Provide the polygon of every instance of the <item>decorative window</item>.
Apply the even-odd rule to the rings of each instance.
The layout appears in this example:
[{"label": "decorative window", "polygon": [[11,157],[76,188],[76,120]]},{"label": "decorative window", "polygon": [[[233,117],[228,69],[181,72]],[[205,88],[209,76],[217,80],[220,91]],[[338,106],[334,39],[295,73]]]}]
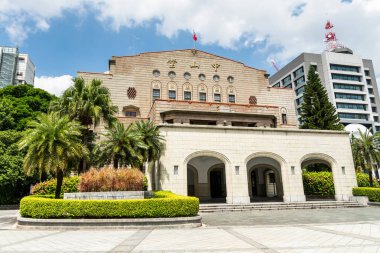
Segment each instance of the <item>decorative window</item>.
[{"label": "decorative window", "polygon": [[159,81],[155,80],[156,81],[152,81],[152,96],[153,100],[158,99],[162,98],[161,97],[161,83]]},{"label": "decorative window", "polygon": [[249,99],[249,104],[251,104],[256,105],[257,103],[257,98],[254,96],[250,96]]},{"label": "decorative window", "polygon": [[177,86],[175,82],[172,81],[168,83],[168,98],[171,99],[176,99],[176,96]]},{"label": "decorative window", "polygon": [[220,86],[218,85],[216,86],[214,86],[213,89],[213,93],[214,101],[217,102],[221,102],[221,91],[222,91]]},{"label": "decorative window", "polygon": [[234,87],[233,86],[229,86],[227,89],[228,98],[228,102],[231,103],[235,103],[236,101],[236,91]]},{"label": "decorative window", "polygon": [[170,71],[168,74],[169,78],[173,79],[174,78],[176,77],[176,73],[174,71]]},{"label": "decorative window", "polygon": [[137,94],[137,92],[135,88],[133,87],[129,87],[127,90],[127,95],[129,99],[135,99]]},{"label": "decorative window", "polygon": [[184,78],[187,80],[189,80],[191,78],[191,74],[189,72],[185,72],[184,74]]},{"label": "decorative window", "polygon": [[191,100],[191,92],[188,91],[184,91],[184,100]]},{"label": "decorative window", "polygon": [[175,101],[176,97],[176,91],[174,90],[169,90],[169,99],[174,99]]},{"label": "decorative window", "polygon": [[199,80],[204,81],[206,77],[204,74],[199,74]]},{"label": "decorative window", "polygon": [[160,99],[160,89],[153,89],[153,100]]},{"label": "decorative window", "polygon": [[153,75],[153,76],[157,78],[158,77],[160,76],[160,71],[156,69],[155,70],[154,69],[152,73]]},{"label": "decorative window", "polygon": [[234,77],[233,76],[229,76],[228,75],[227,80],[229,83],[233,83],[234,81]]},{"label": "decorative window", "polygon": [[127,105],[129,106],[124,106],[122,111],[124,115],[124,116],[129,117],[138,117],[140,115],[140,111],[139,108],[133,105]]},{"label": "decorative window", "polygon": [[217,82],[221,79],[220,78],[219,75],[214,75],[213,78],[214,81]]},{"label": "decorative window", "polygon": [[281,108],[281,116],[282,124],[285,125],[287,124],[287,112],[286,108]]},{"label": "decorative window", "polygon": [[208,95],[204,92],[199,92],[199,101],[204,102],[208,99],[206,98],[207,96]]},{"label": "decorative window", "polygon": [[236,102],[235,99],[235,95],[234,94],[230,94],[229,93],[228,98],[229,103],[235,103]]}]

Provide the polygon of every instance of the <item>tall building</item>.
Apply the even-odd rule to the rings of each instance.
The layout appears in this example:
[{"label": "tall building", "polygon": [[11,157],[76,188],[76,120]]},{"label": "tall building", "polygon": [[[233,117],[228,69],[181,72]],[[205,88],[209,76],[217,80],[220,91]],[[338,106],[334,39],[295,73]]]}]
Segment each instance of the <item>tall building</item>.
[{"label": "tall building", "polygon": [[35,70],[35,66],[28,55],[19,53],[18,48],[14,47],[0,47],[0,88],[8,85],[27,84],[34,84]]},{"label": "tall building", "polygon": [[[270,87],[266,71],[253,68],[242,63],[224,57],[193,49],[144,53],[128,56],[113,56],[109,61],[109,71],[104,73],[78,72],[78,76],[87,80],[98,79],[109,89],[113,103],[119,108],[118,120],[126,125],[138,120],[150,120],[159,126],[160,132],[165,140],[165,150],[158,163],[151,164],[146,172],[150,187],[155,190],[162,189],[185,195],[197,196],[203,201],[225,201],[229,203],[247,203],[264,198],[279,198],[286,202],[305,201],[301,168],[316,163],[324,163],[330,167],[334,175],[335,196],[337,200],[349,200],[352,195],[352,187],[357,185],[351,152],[349,134],[344,131],[301,130],[296,127],[296,112],[294,104],[294,92],[289,89]],[[95,132],[103,132],[105,127],[101,125]]]},{"label": "tall building", "polygon": [[304,86],[307,80],[307,74],[310,66],[314,66],[319,76],[327,91],[330,100],[336,108],[342,124],[346,126],[350,124],[360,124],[375,131],[380,131],[379,113],[380,105],[379,94],[374,70],[372,61],[353,54],[352,50],[346,47],[337,41],[335,34],[332,30],[331,22],[327,22],[326,27],[326,49],[322,54],[307,53],[303,53],[297,57],[269,78],[270,86],[292,89],[295,93],[295,104],[297,111],[298,123],[299,125],[300,109],[303,99]]}]

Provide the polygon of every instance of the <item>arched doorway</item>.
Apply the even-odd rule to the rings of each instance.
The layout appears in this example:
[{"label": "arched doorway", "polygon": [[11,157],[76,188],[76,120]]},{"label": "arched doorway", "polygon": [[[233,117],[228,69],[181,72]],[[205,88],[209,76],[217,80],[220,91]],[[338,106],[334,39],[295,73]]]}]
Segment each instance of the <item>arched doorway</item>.
[{"label": "arched doorway", "polygon": [[311,201],[314,200],[335,200],[335,191],[334,180],[331,162],[324,158],[320,156],[314,155],[316,156],[311,155],[302,160],[301,165],[303,182],[304,192],[307,200]]},{"label": "arched doorway", "polygon": [[225,202],[227,194],[226,179],[225,165],[221,159],[211,156],[201,156],[203,155],[192,158],[187,164],[187,187],[189,196],[195,196],[199,198],[203,202]]},{"label": "arched doorway", "polygon": [[283,191],[281,170],[281,166],[279,162],[272,158],[263,156],[264,157],[256,157],[249,160],[247,164],[248,178],[248,189],[251,202],[272,201],[282,201],[283,195]]}]

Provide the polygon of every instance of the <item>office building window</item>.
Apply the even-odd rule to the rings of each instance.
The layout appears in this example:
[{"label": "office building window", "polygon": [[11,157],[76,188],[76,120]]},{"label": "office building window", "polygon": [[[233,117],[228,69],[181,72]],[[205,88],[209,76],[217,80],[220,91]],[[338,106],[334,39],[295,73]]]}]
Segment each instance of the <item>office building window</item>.
[{"label": "office building window", "polygon": [[199,95],[199,101],[204,102],[206,101],[206,93],[202,92],[200,92]]},{"label": "office building window", "polygon": [[277,82],[277,83],[272,86],[274,87],[280,87],[280,82]]},{"label": "office building window", "polygon": [[169,99],[176,99],[176,91],[174,90],[169,90]]},{"label": "office building window", "polygon": [[371,103],[375,103],[375,98],[374,97],[370,97],[370,101]]},{"label": "office building window", "polygon": [[304,87],[306,86],[304,86],[300,88],[295,91],[297,96],[304,92]]},{"label": "office building window", "polygon": [[295,85],[295,87],[297,87],[303,85],[305,82],[305,77],[303,76],[294,81]]},{"label": "office building window", "polygon": [[368,88],[368,90],[369,94],[373,94],[373,89],[372,88]]},{"label": "office building window", "polygon": [[345,99],[360,100],[364,101],[364,95],[352,94],[336,93],[335,94],[335,98],[341,99]]},{"label": "office building window", "polygon": [[370,79],[366,79],[367,86],[368,85],[372,85],[372,83]]},{"label": "office building window", "polygon": [[291,76],[289,75],[283,79],[282,80],[282,85],[284,86],[288,84],[290,81],[291,83]]},{"label": "office building window", "polygon": [[337,83],[333,83],[333,85],[334,89],[338,89],[353,90],[357,90],[362,91],[362,86],[358,85],[344,84]]},{"label": "office building window", "polygon": [[297,69],[297,70],[293,72],[293,74],[295,78],[299,76],[304,74],[304,69],[302,65],[301,67]]},{"label": "office building window", "polygon": [[374,116],[374,120],[375,122],[379,122],[379,117],[378,116]]},{"label": "office building window", "polygon": [[366,105],[361,104],[357,104],[343,103],[336,103],[337,108],[340,109],[347,109],[364,110],[365,112],[366,108]]},{"label": "office building window", "polygon": [[361,77],[359,76],[351,75],[337,74],[333,73],[332,75],[332,79],[340,80],[355,81],[359,82],[361,81]]},{"label": "office building window", "polygon": [[359,119],[368,120],[368,115],[364,114],[347,113],[338,113],[338,114],[340,118],[351,119]]},{"label": "office building window", "polygon": [[369,70],[365,70],[365,76],[370,76],[370,74]]},{"label": "office building window", "polygon": [[330,68],[331,70],[346,71],[355,72],[359,72],[360,68],[361,67],[354,66],[342,65],[334,64],[330,64]]},{"label": "office building window", "polygon": [[377,112],[377,107],[372,107],[372,112],[378,113]]},{"label": "office building window", "polygon": [[301,97],[297,99],[296,100],[297,105],[301,105],[303,102],[303,97]]}]

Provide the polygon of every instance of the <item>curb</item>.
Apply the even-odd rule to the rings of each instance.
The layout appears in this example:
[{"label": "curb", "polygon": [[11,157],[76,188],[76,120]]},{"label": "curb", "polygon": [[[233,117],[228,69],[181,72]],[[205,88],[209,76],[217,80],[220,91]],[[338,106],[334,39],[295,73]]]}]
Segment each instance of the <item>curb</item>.
[{"label": "curb", "polygon": [[18,210],[20,206],[18,205],[20,204],[16,204],[14,205],[0,205],[0,210]]},{"label": "curb", "polygon": [[373,206],[380,207],[380,202],[368,202],[368,203],[369,206]]},{"label": "curb", "polygon": [[129,228],[156,228],[160,227],[171,228],[193,228],[202,226],[201,217],[200,215],[192,217],[184,217],[162,218],[122,218],[100,219],[83,219],[85,218],[77,219],[44,219],[26,218],[19,216],[17,218],[17,228],[34,229],[82,229],[97,229],[118,228],[122,229]]}]

